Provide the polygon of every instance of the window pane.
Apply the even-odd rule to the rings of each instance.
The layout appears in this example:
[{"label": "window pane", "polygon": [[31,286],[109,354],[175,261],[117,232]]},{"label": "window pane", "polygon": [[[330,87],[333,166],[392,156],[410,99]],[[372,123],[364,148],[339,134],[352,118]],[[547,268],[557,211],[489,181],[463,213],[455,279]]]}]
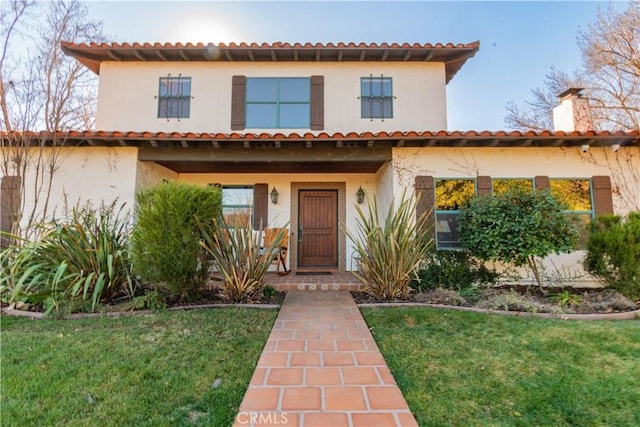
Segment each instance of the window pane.
[{"label": "window pane", "polygon": [[436,210],[458,210],[471,200],[470,199],[475,195],[475,184],[474,180],[468,179],[453,179],[449,180],[436,180]]},{"label": "window pane", "polygon": [[246,109],[246,128],[277,128],[276,116],[277,108],[276,104],[247,104]]},{"label": "window pane", "polygon": [[592,214],[567,214],[574,221],[574,225],[577,227],[579,235],[578,238],[578,249],[586,249],[588,241],[590,234],[589,225],[592,219]]},{"label": "window pane", "polygon": [[280,78],[280,96],[279,98],[280,102],[309,102],[310,96],[310,80],[307,78]]},{"label": "window pane", "polygon": [[510,191],[514,191],[533,192],[533,181],[530,179],[494,179],[492,184],[493,184],[493,195],[499,195],[507,193]]},{"label": "window pane", "polygon": [[176,117],[182,118],[186,118],[189,117],[190,111],[190,100],[188,99],[179,99],[181,100],[177,100],[176,104],[178,109]]},{"label": "window pane", "polygon": [[281,104],[280,107],[279,128],[309,128],[310,124],[310,111],[309,104]]},{"label": "window pane", "polygon": [[551,194],[564,204],[566,210],[579,210],[588,211],[592,209],[591,203],[590,180],[586,179],[550,179],[550,186]]},{"label": "window pane", "polygon": [[222,213],[224,221],[227,225],[232,227],[237,225],[242,226],[249,226],[251,222],[251,207],[230,207],[222,206]]},{"label": "window pane", "polygon": [[361,118],[393,118],[392,103],[392,99],[361,99]]},{"label": "window pane", "polygon": [[436,213],[436,235],[438,248],[462,248],[459,243],[458,224],[458,213]]},{"label": "window pane", "polygon": [[188,77],[169,77],[165,78],[160,78],[159,97],[169,97],[190,96],[191,79]]},{"label": "window pane", "polygon": [[378,97],[386,96],[388,97],[392,96],[392,79],[387,77],[383,78],[377,77],[373,77],[371,78],[361,78],[361,97],[371,97],[369,96]]},{"label": "window pane", "polygon": [[247,102],[276,102],[277,98],[277,79],[273,78],[248,78],[246,81],[246,98]]},{"label": "window pane", "polygon": [[222,205],[253,205],[253,188],[231,187],[224,187],[222,190]]}]

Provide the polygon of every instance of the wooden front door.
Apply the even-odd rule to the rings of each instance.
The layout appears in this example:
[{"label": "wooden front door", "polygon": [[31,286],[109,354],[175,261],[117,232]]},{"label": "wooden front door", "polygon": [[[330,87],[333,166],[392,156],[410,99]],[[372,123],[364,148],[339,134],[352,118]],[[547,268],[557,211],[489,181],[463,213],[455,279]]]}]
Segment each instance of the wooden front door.
[{"label": "wooden front door", "polygon": [[338,267],[338,258],[337,237],[338,233],[337,190],[300,190],[299,195],[298,246],[298,267]]}]

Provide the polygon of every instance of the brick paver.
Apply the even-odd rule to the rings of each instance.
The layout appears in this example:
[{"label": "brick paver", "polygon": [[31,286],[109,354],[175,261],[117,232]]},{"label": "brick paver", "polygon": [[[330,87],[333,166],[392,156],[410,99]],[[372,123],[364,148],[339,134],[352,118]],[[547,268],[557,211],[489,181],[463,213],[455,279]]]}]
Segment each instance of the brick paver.
[{"label": "brick paver", "polygon": [[360,313],[348,291],[301,291],[289,290],[244,398],[234,426],[271,426],[294,425],[303,427],[316,426],[330,427],[418,426],[411,413]]}]

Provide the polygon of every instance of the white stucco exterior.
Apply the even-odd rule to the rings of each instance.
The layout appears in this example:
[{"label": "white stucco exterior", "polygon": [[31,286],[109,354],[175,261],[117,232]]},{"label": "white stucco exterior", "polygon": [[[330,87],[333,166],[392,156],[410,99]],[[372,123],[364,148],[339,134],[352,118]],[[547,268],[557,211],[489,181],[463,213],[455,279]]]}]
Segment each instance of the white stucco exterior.
[{"label": "white stucco exterior", "polygon": [[[415,130],[443,130],[447,128],[446,109],[445,68],[443,63],[394,62],[332,63],[328,62],[308,63],[290,63],[170,62],[103,62],[100,70],[99,93],[96,123],[97,130],[123,131],[180,132],[231,132],[231,109],[232,75],[243,75],[250,77],[309,77],[313,75],[324,75],[324,129],[313,133]],[[390,76],[393,80],[393,119],[361,119],[360,102],[360,77]],[[176,76],[191,77],[191,96],[190,117],[178,120],[158,118],[158,101],[159,77]],[[245,129],[244,132],[305,133],[310,129]]]}]

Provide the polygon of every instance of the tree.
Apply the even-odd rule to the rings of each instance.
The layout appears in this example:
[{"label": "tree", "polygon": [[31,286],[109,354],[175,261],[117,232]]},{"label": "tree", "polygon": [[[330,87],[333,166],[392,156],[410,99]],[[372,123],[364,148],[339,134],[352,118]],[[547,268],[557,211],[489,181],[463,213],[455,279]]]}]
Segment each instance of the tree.
[{"label": "tree", "polygon": [[583,62],[581,68],[572,75],[552,67],[545,80],[543,88],[532,89],[532,100],[526,101],[523,108],[511,102],[507,106],[507,115],[505,119],[507,126],[518,129],[544,130],[552,128],[552,109],[557,103],[556,95],[571,87],[583,87],[591,107],[595,129],[625,130],[640,129],[640,1],[630,1],[624,10],[617,11],[613,4],[604,10],[599,10],[595,20],[586,29],[578,33],[577,40]]},{"label": "tree", "polygon": [[35,236],[34,225],[47,217],[54,175],[59,167],[59,151],[55,148],[65,144],[64,138],[44,138],[31,131],[42,130],[49,132],[90,127],[94,114],[96,76],[75,60],[63,54],[60,41],[100,41],[104,39],[101,23],[90,20],[87,7],[78,0],[41,3],[29,0],[13,0],[0,3],[0,36],[3,43],[0,56],[0,108],[2,115],[0,126],[2,133],[0,144],[0,172],[3,178],[10,179],[13,185],[4,186],[14,192],[7,198],[12,200],[10,216],[12,222],[11,233],[28,238]]},{"label": "tree", "polygon": [[458,231],[460,242],[473,255],[482,260],[503,262],[521,266],[527,265],[531,270],[540,289],[542,284],[537,258],[555,253],[570,252],[575,248],[578,238],[578,230],[563,212],[564,208],[548,191],[516,191],[490,197],[484,196],[475,196],[467,207],[463,208],[460,214]]}]

